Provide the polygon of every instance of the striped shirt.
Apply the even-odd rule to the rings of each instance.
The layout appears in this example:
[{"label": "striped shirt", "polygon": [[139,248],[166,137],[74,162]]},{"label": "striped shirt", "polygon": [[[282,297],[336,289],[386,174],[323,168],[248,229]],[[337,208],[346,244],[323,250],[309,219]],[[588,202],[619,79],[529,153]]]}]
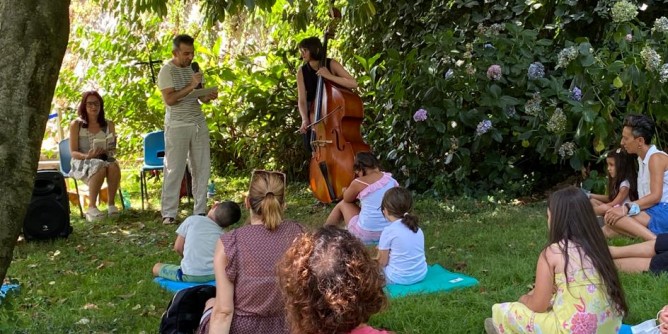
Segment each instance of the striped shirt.
[{"label": "striped shirt", "polygon": [[[201,110],[201,105],[196,97],[186,97],[172,106],[166,106],[165,124],[170,125],[173,123],[181,123],[200,124],[206,121]],[[172,61],[170,61],[162,67],[158,75],[158,86],[161,91],[168,88],[173,88],[177,91],[182,89],[190,84],[194,72],[190,66],[184,67],[178,67]]]}]

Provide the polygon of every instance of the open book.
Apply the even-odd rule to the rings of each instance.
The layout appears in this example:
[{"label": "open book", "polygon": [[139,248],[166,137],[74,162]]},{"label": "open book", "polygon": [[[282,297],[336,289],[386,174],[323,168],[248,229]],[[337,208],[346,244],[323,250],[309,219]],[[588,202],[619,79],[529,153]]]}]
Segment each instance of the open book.
[{"label": "open book", "polygon": [[199,98],[205,96],[213,92],[217,92],[218,90],[218,86],[214,86],[212,87],[203,88],[199,89],[195,89],[183,98],[179,100],[181,100],[192,97]]},{"label": "open book", "polygon": [[105,138],[97,138],[93,140],[93,148],[96,149],[111,150],[115,149],[116,142],[115,137],[113,133],[109,133]]}]

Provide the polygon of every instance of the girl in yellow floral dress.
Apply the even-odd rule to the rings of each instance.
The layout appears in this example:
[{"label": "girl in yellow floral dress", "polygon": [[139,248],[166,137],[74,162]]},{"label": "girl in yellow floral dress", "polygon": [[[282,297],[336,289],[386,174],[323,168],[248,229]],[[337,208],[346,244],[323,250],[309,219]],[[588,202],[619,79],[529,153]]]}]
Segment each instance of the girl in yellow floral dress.
[{"label": "girl in yellow floral dress", "polygon": [[627,311],[627,306],[619,278],[603,234],[597,222],[595,214],[585,194],[575,187],[570,187],[556,192],[550,197],[547,214],[549,230],[549,245],[542,251],[538,259],[536,273],[535,288],[515,302],[496,304],[492,306],[492,317],[485,320],[486,333],[571,333],[576,334],[617,333],[623,317]]}]

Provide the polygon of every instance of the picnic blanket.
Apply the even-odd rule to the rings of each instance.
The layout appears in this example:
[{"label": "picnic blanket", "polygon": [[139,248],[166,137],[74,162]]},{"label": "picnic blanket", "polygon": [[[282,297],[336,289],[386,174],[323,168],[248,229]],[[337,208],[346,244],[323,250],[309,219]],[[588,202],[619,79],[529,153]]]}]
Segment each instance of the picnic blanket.
[{"label": "picnic blanket", "polygon": [[194,283],[192,282],[183,282],[168,280],[160,277],[156,277],[153,281],[160,285],[163,288],[171,292],[175,293],[182,289],[191,287],[199,285],[210,285],[215,286],[215,280],[207,282]]},{"label": "picnic blanket", "polygon": [[386,286],[385,291],[390,298],[394,298],[417,294],[425,294],[464,288],[477,285],[478,281],[474,278],[460,273],[453,273],[437,264],[429,266],[426,278],[420,282],[410,285],[405,285],[393,284]]}]

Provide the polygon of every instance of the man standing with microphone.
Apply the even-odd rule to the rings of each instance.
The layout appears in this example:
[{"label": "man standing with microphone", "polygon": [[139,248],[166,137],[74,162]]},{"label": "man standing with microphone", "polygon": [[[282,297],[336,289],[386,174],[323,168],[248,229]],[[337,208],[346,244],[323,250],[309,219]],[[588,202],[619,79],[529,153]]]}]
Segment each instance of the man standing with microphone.
[{"label": "man standing with microphone", "polygon": [[180,186],[188,160],[192,176],[192,186],[194,198],[194,207],[193,214],[206,214],[207,186],[210,175],[210,140],[208,128],[201,107],[201,103],[207,103],[217,98],[217,91],[200,97],[191,94],[194,90],[202,87],[203,76],[197,63],[193,62],[194,54],[194,39],[188,35],[178,35],[173,39],[172,59],[161,68],[158,77],[158,85],[161,91],[163,99],[166,105],[165,126],[165,155],[164,160],[165,172],[161,200],[162,224],[174,224],[178,209]]}]

